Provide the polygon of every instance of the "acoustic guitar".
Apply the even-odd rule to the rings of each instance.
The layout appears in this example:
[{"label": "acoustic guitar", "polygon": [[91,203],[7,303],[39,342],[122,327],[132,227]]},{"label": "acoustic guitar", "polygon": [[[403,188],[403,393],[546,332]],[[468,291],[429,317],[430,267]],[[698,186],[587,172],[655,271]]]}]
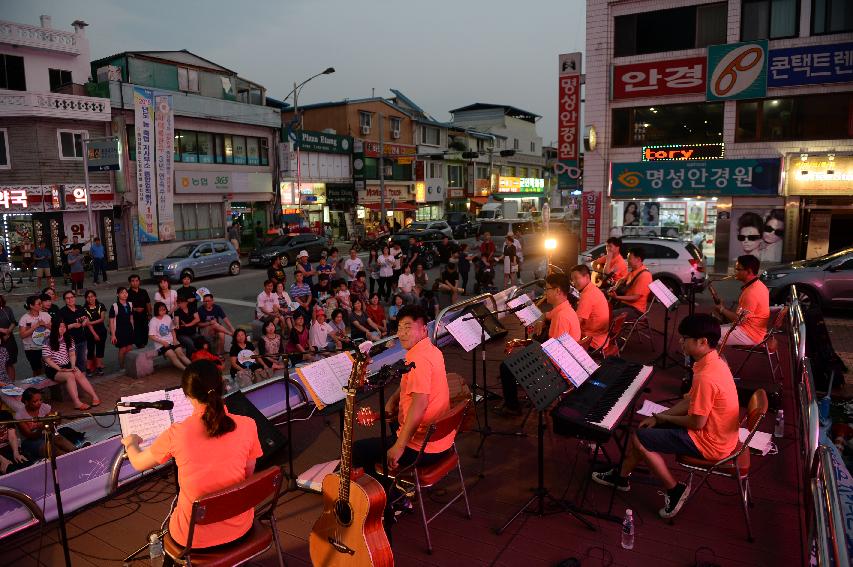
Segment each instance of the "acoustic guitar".
[{"label": "acoustic guitar", "polygon": [[394,565],[392,550],[383,526],[383,514],[386,504],[386,494],[381,484],[361,470],[352,471],[352,447],[354,420],[354,404],[357,391],[364,381],[368,365],[368,355],[356,350],[355,361],[347,384],[343,436],[341,450],[340,474],[328,474],[322,482],[323,512],[314,525],[309,538],[309,550],[312,563],[315,567],[390,567]]}]

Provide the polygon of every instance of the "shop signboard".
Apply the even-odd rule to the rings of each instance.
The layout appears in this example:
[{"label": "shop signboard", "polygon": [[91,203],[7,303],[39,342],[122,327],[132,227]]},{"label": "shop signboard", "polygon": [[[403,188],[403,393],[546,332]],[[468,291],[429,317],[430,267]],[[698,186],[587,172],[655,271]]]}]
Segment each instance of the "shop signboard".
[{"label": "shop signboard", "polygon": [[776,196],[779,192],[781,167],[781,158],[761,159],[735,159],[700,161],[611,163],[611,198],[621,198],[672,196]]},{"label": "shop signboard", "polygon": [[[0,185],[0,213],[32,213],[70,211],[87,211],[86,198],[86,187],[82,184],[55,184],[53,185]],[[110,184],[90,184],[89,189],[91,196],[93,210],[109,210],[113,208],[114,195]]]},{"label": "shop signboard", "polygon": [[581,53],[570,53],[558,55],[558,135],[557,162],[554,167],[558,177],[558,184],[560,189],[573,189],[577,187],[580,176],[579,162],[580,116]]},{"label": "shop signboard", "polygon": [[464,190],[462,189],[449,189],[449,198],[455,199],[458,198],[464,198]]},{"label": "shop signboard", "polygon": [[706,92],[706,80],[707,58],[703,56],[673,59],[613,66],[612,100],[691,94],[702,94]]},{"label": "shop signboard", "polygon": [[153,92],[149,89],[134,87],[135,130],[136,138],[136,162],[138,195],[137,204],[139,224],[139,239],[142,243],[158,241],[157,208],[155,190],[153,146],[154,138],[154,129],[152,111],[153,103]]},{"label": "shop signboard", "polygon": [[344,210],[353,207],[355,204],[355,194],[352,186],[336,186],[327,184],[326,189],[326,196],[329,207],[338,210]]},{"label": "shop signboard", "polygon": [[853,42],[835,44],[802,46],[771,50],[769,54],[767,87],[787,87],[805,85],[839,83],[849,82],[853,81]]},{"label": "shop signboard", "polygon": [[360,140],[354,140],[353,144],[352,171],[352,176],[355,188],[358,190],[363,190],[365,186],[365,162],[364,143]]},{"label": "shop signboard", "polygon": [[544,195],[544,178],[525,178],[500,176],[498,182],[498,190],[496,195],[506,197],[538,197]]},{"label": "shop signboard", "polygon": [[292,141],[294,150],[307,151],[323,153],[337,153],[341,154],[350,153],[353,145],[352,138],[348,136],[344,136],[322,132],[303,130],[288,131],[284,129],[283,133],[283,142]]},{"label": "shop signboard", "polygon": [[[414,157],[417,153],[417,148],[414,146],[409,146],[397,144],[383,143],[384,156],[387,158],[406,157]],[[364,155],[368,157],[379,157],[380,153],[380,142],[363,141],[363,149]]]},{"label": "shop signboard", "polygon": [[[393,198],[400,202],[413,200],[413,194],[408,186],[396,186],[386,184],[385,189],[385,200],[386,206],[391,203]],[[380,203],[381,195],[380,187],[372,185],[358,191],[358,204],[373,203]]]},{"label": "shop signboard", "polygon": [[89,172],[110,171],[118,171],[120,168],[120,157],[117,139],[104,139],[100,140],[91,140],[86,143],[87,153],[87,166]]},{"label": "shop signboard", "polygon": [[442,179],[428,179],[426,183],[425,201],[433,203],[444,201],[445,195],[445,191]]},{"label": "shop signboard", "polygon": [[706,144],[676,144],[647,146],[643,147],[642,156],[642,161],[676,161],[693,160],[722,159],[725,155],[724,143],[708,143]]},{"label": "shop signboard", "polygon": [[173,148],[174,132],[174,117],[172,95],[156,95],[155,100],[156,169],[156,180],[159,241],[175,240],[174,206],[172,185],[174,158]]},{"label": "shop signboard", "polygon": [[787,182],[787,195],[792,196],[800,195],[811,196],[829,196],[850,195],[853,184],[853,156],[847,155],[825,154],[809,154],[804,162],[799,153],[791,156],[786,178]]},{"label": "shop signboard", "polygon": [[599,243],[599,233],[601,224],[602,210],[602,193],[595,191],[584,191],[581,197],[582,201],[581,220],[582,244],[583,250],[587,250]]},{"label": "shop signboard", "polygon": [[766,94],[767,84],[767,65],[768,43],[767,39],[747,42],[710,46],[707,51],[707,60],[708,76],[706,98],[710,100],[731,100],[763,98]]}]

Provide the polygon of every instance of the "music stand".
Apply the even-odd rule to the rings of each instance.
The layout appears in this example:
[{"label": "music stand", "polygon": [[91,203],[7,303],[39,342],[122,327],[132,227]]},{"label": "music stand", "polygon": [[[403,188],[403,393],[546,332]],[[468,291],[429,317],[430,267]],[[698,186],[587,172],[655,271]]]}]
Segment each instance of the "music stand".
[{"label": "music stand", "polygon": [[541,517],[545,515],[545,499],[559,506],[559,512],[567,512],[591,530],[595,529],[591,523],[580,515],[573,507],[551,496],[544,484],[544,445],[545,421],[544,414],[548,409],[566,389],[566,381],[553,365],[538,343],[533,343],[505,360],[508,369],[527,394],[538,414],[537,433],[537,476],[538,482],[532,497],[500,528],[495,531],[500,534],[519,516],[528,510],[532,503],[537,502],[536,510],[531,512]]},{"label": "music stand", "polygon": [[662,280],[655,280],[649,285],[649,289],[665,309],[664,325],[663,330],[663,345],[662,352],[648,364],[653,365],[660,365],[662,369],[666,369],[670,359],[677,365],[681,366],[682,362],[677,360],[669,354],[669,340],[670,342],[669,330],[670,314],[674,305],[677,310],[679,299],[669,289]]}]

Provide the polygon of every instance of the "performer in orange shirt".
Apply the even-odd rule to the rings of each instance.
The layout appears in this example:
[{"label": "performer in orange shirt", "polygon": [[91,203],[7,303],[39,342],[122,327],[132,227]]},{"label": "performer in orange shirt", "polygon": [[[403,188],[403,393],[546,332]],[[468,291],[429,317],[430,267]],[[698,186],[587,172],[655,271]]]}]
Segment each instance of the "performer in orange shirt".
[{"label": "performer in orange shirt", "polygon": [[[747,310],[748,314],[738,327],[734,329],[728,337],[727,344],[746,345],[755,345],[762,341],[766,333],[770,316],[769,301],[769,290],[757,275],[760,268],[760,261],[754,255],[743,255],[738,257],[735,267],[735,278],[743,283],[737,307]],[[729,322],[737,319],[737,312],[726,308],[719,301],[714,309]],[[721,332],[725,335],[731,325],[724,325]]]},{"label": "performer in orange shirt", "polygon": [[644,419],[632,435],[621,467],[591,474],[594,482],[626,492],[630,490],[629,475],[640,461],[646,462],[652,472],[664,485],[664,507],[659,510],[661,518],[672,518],[677,514],[689,496],[691,486],[676,482],[666,465],[663,454],[685,455],[715,461],[728,457],[738,444],[739,408],[737,389],[729,367],[716,351],[716,346],[721,336],[720,324],[710,314],[697,314],[683,318],[678,328],[684,353],[694,359],[694,378],[690,392],[679,402],[669,409]]},{"label": "performer in orange shirt", "polygon": [[628,264],[631,270],[630,274],[626,277],[623,284],[617,285],[616,289],[611,289],[608,295],[620,302],[614,306],[611,316],[615,317],[623,312],[627,312],[629,319],[638,317],[646,311],[648,300],[650,293],[649,286],[653,279],[651,274],[643,263],[645,258],[645,251],[640,247],[635,247],[628,252]]},{"label": "performer in orange shirt", "polygon": [[573,285],[580,293],[580,298],[578,302],[577,313],[581,327],[582,335],[591,337],[589,348],[594,349],[600,348],[606,340],[610,319],[610,307],[606,297],[600,289],[591,283],[591,274],[588,267],[582,264],[574,266],[571,270],[570,275]]},{"label": "performer in orange shirt", "polygon": [[611,237],[607,239],[605,247],[606,253],[592,262],[592,269],[599,272],[603,272],[604,276],[599,278],[599,287],[606,283],[608,279],[612,282],[616,282],[626,277],[628,273],[628,267],[626,262],[621,253],[622,239],[617,237]]}]

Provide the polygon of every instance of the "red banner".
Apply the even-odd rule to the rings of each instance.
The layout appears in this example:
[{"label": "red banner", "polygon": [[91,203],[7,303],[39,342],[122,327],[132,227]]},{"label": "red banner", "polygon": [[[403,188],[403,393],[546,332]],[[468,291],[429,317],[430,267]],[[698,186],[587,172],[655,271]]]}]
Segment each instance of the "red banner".
[{"label": "red banner", "polygon": [[558,159],[577,161],[579,153],[578,142],[579,109],[580,105],[580,74],[559,76],[558,111]]},{"label": "red banner", "polygon": [[612,99],[624,99],[685,94],[704,94],[706,90],[706,73],[707,67],[706,56],[614,66]]},{"label": "red banner", "polygon": [[602,213],[602,192],[584,191],[582,195],[581,211],[582,217],[581,221],[582,243],[582,250],[587,250],[598,244]]}]

